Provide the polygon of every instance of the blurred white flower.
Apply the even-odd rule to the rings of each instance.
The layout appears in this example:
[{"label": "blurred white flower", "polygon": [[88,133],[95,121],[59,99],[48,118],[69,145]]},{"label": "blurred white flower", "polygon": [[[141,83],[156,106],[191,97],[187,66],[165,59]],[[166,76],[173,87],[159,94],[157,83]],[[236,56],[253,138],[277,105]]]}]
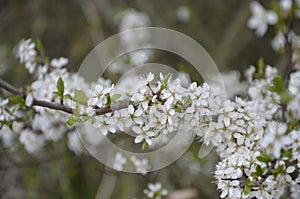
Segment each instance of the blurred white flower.
[{"label": "blurred white flower", "polygon": [[119,171],[122,171],[123,169],[124,164],[126,164],[127,160],[122,154],[118,152],[117,154],[116,152],[115,158],[114,165],[113,163],[113,168]]},{"label": "blurred white flower", "polygon": [[182,23],[186,23],[189,22],[190,18],[190,13],[191,15],[189,8],[186,6],[181,6],[177,9],[177,13],[176,13],[178,21]]},{"label": "blurred white flower", "polygon": [[59,58],[55,59],[57,58],[52,59],[50,63],[52,67],[57,68],[61,68],[63,66],[67,65],[69,61],[67,58],[61,57]]},{"label": "blurred white flower", "polygon": [[256,35],[260,37],[261,37],[266,33],[268,25],[273,25],[277,23],[278,18],[275,12],[270,10],[265,10],[259,2],[253,1],[250,5],[250,9],[252,13],[252,15],[250,19],[248,21],[248,27],[251,29],[255,29],[256,31]]},{"label": "blurred white flower", "polygon": [[22,40],[18,47],[17,48],[17,52],[16,56],[20,59],[20,63],[25,63],[26,70],[27,68],[29,72],[29,73],[33,73],[35,69],[36,65],[35,59],[37,53],[35,49],[35,43],[30,39],[26,39],[28,40]]},{"label": "blurred white flower", "polygon": [[32,154],[36,153],[42,149],[45,143],[44,142],[44,138],[42,135],[38,135],[34,133],[30,130],[28,129],[26,129],[22,131],[20,136],[19,138],[20,142],[24,145],[25,149],[27,152]]},{"label": "blurred white flower", "polygon": [[285,12],[289,11],[292,7],[293,2],[291,1],[293,0],[280,0],[279,3],[280,6],[283,11]]},{"label": "blurred white flower", "polygon": [[74,152],[76,155],[80,155],[82,153],[83,149],[83,147],[80,140],[78,135],[76,131],[75,131],[68,133],[68,142],[67,144],[70,150]]},{"label": "blurred white flower", "polygon": [[149,162],[148,159],[139,159],[134,156],[131,156],[130,160],[131,160],[134,165],[136,169],[137,174],[138,173],[141,173],[142,175],[146,175],[148,172],[150,168]]},{"label": "blurred white flower", "polygon": [[147,189],[144,190],[145,195],[146,193],[147,198],[152,199],[161,199],[162,197],[167,195],[168,193],[168,191],[162,187],[161,183],[150,183],[147,185]]}]

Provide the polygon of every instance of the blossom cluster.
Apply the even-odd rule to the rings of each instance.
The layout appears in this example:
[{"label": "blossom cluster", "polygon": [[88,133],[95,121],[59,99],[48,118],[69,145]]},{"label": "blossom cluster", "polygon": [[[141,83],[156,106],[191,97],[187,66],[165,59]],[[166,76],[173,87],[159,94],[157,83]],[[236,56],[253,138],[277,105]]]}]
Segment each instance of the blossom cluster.
[{"label": "blossom cluster", "polygon": [[[35,80],[22,90],[22,96],[13,96],[0,99],[0,136],[3,146],[10,150],[16,150],[19,142],[28,153],[35,154],[42,150],[50,142],[58,142],[65,134],[68,139],[67,147],[78,155],[85,151],[74,128],[75,123],[81,125],[89,122],[92,128],[97,129],[98,135],[87,131],[85,137],[91,145],[97,146],[102,140],[102,136],[121,135],[128,134],[133,135],[132,142],[143,148],[165,145],[178,131],[197,136],[201,142],[215,147],[220,159],[216,166],[214,174],[221,198],[279,198],[286,194],[295,199],[300,197],[300,131],[299,127],[300,113],[300,99],[299,36],[291,31],[284,32],[280,30],[272,43],[273,48],[280,51],[290,41],[293,51],[291,64],[293,68],[285,78],[276,68],[265,64],[260,60],[257,67],[251,66],[244,72],[245,81],[240,82],[237,72],[222,75],[231,81],[225,81],[225,88],[231,88],[227,98],[219,87],[213,84],[189,82],[182,83],[182,79],[172,77],[172,74],[141,74],[140,78],[132,78],[131,83],[135,86],[130,90],[121,92],[111,81],[100,78],[96,82],[88,83],[82,77],[68,71],[65,67],[68,63],[68,59],[62,58],[47,60],[31,39],[23,40],[17,48],[17,56],[30,74],[34,74]],[[248,26],[256,31],[257,36],[262,36],[266,33],[267,25],[276,25],[294,13],[297,18],[300,2],[289,0],[280,0],[277,12],[267,10],[256,1],[251,4],[252,17],[248,20]],[[145,158],[141,159],[135,156],[127,157],[119,152],[114,155],[113,169],[121,171],[130,166],[134,166],[136,172],[146,175],[151,168],[149,160]],[[120,23],[120,29],[124,30],[131,26],[143,26],[150,23],[149,17],[131,10],[122,15],[129,19]],[[148,198],[160,198],[168,194],[160,183],[150,184],[144,192]],[[67,110],[59,112],[41,105],[37,106],[37,101],[53,103]],[[123,38],[125,43],[130,42],[132,38]],[[140,17],[143,19],[141,23],[135,19]]]},{"label": "blossom cluster", "polygon": [[161,199],[162,197],[167,195],[168,193],[168,191],[162,187],[161,183],[149,183],[147,187],[148,188],[144,190],[144,192],[147,197],[147,198],[152,199]]}]

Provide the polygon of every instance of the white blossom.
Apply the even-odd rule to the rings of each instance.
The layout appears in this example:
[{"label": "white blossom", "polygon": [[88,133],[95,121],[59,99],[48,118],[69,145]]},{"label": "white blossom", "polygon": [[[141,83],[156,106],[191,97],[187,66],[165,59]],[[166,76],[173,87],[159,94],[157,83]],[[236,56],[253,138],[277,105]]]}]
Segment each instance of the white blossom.
[{"label": "white blossom", "polygon": [[20,63],[25,63],[26,70],[27,68],[29,72],[29,73],[33,73],[36,67],[36,55],[37,53],[35,49],[35,43],[30,39],[26,39],[28,40],[22,40],[19,45],[17,49],[17,56],[20,60]]},{"label": "white blossom", "polygon": [[76,155],[80,155],[83,151],[83,147],[80,140],[78,135],[76,131],[74,131],[69,133],[68,134],[68,143],[67,143],[70,150],[74,152]]},{"label": "white blossom", "polygon": [[137,157],[133,156],[131,156],[130,159],[133,164],[134,164],[136,172],[139,173],[143,174],[141,175],[146,175],[151,167],[150,167],[148,159],[138,159]]},{"label": "white blossom", "polygon": [[191,13],[190,12],[189,8],[185,6],[180,6],[177,10],[176,16],[177,16],[178,21],[182,23],[186,23],[189,22]]},{"label": "white blossom", "polygon": [[113,167],[115,169],[119,171],[122,171],[124,166],[125,163],[126,165],[127,159],[119,152],[117,153],[116,153],[114,162]]},{"label": "white blossom", "polygon": [[248,27],[252,29],[256,29],[256,35],[260,37],[261,37],[266,33],[268,25],[273,25],[277,23],[278,18],[275,12],[274,11],[266,10],[263,8],[261,4],[256,1],[252,1],[250,7],[252,14],[251,18],[248,21]]},{"label": "white blossom", "polygon": [[67,58],[61,57],[56,59],[52,59],[50,63],[52,67],[56,68],[60,68],[68,64],[69,60]]},{"label": "white blossom", "polygon": [[147,189],[144,190],[145,195],[146,193],[147,198],[152,199],[160,199],[163,197],[161,196],[166,196],[168,193],[168,191],[162,187],[161,183],[157,183],[159,182],[155,183],[150,183],[147,185]]},{"label": "white blossom", "polygon": [[19,138],[20,142],[24,145],[25,149],[28,153],[34,154],[41,150],[43,147],[45,143],[44,144],[44,139],[42,135],[38,135],[34,133],[30,130],[28,129],[24,129],[26,130],[23,130]]}]

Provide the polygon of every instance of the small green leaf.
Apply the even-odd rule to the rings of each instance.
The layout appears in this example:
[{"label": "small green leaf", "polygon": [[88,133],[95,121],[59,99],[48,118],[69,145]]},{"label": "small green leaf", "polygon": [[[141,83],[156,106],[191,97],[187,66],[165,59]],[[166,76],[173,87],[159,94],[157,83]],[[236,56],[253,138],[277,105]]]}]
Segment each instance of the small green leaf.
[{"label": "small green leaf", "polygon": [[2,121],[0,121],[0,123],[1,123],[6,126],[11,130],[13,130],[12,121],[4,120]]},{"label": "small green leaf", "polygon": [[185,106],[191,103],[191,99],[189,94],[188,97],[187,95],[184,99],[184,104]]},{"label": "small green leaf", "polygon": [[142,151],[144,151],[147,147],[148,146],[147,142],[144,141],[142,147]]},{"label": "small green leaf", "polygon": [[266,163],[271,162],[273,158],[271,158],[273,157],[267,154],[263,154],[265,155],[258,156],[257,159],[258,161]]},{"label": "small green leaf", "polygon": [[64,94],[64,88],[65,90],[64,83],[64,82],[62,78],[60,77],[57,82],[56,89],[57,87],[57,93],[56,93],[59,97],[63,98]]},{"label": "small green leaf", "polygon": [[269,87],[269,90],[274,92],[278,92],[276,93],[283,91],[281,90],[285,90],[284,83],[284,82],[283,78],[279,75],[275,77],[272,81],[272,83],[273,85]]},{"label": "small green leaf", "polygon": [[292,159],[293,157],[292,148],[290,149],[286,149],[288,150],[282,149],[281,150],[281,156],[283,157],[287,157],[288,159]]},{"label": "small green leaf", "polygon": [[168,73],[165,77],[165,78],[162,82],[162,89],[166,88],[167,84],[169,80],[172,76],[172,73]]},{"label": "small green leaf", "polygon": [[292,97],[290,93],[288,92],[290,91],[285,90],[283,91],[279,93],[278,93],[280,97],[282,102],[285,104],[289,103],[292,99]]},{"label": "small green leaf", "polygon": [[297,125],[297,120],[295,119],[293,119],[289,121],[288,124],[288,128],[287,133],[289,133],[295,129],[296,129]]},{"label": "small green leaf", "polygon": [[76,123],[77,120],[76,119],[74,115],[73,115],[68,119],[67,124],[69,127],[73,127]]},{"label": "small green leaf", "polygon": [[108,106],[110,106],[112,102],[112,101],[111,97],[109,93],[107,93],[106,95],[105,93],[106,99],[107,101],[105,105]]},{"label": "small green leaf", "polygon": [[280,174],[286,173],[285,172],[285,170],[283,165],[279,165],[276,169],[273,170],[273,174],[275,178]]},{"label": "small green leaf", "polygon": [[120,94],[114,94],[111,98],[112,103],[113,103],[118,100],[121,96]]},{"label": "small green leaf", "polygon": [[255,170],[257,174],[257,175],[262,176],[263,172],[263,170],[260,165],[257,165],[255,169]]},{"label": "small green leaf", "polygon": [[14,104],[25,104],[25,99],[21,96],[13,96],[9,98],[9,102],[13,103]]},{"label": "small green leaf", "polygon": [[76,106],[73,113],[76,118],[79,118],[80,116],[79,104],[77,103],[76,102]]},{"label": "small green leaf", "polygon": [[261,56],[258,60],[257,71],[254,75],[254,77],[259,79],[264,77],[264,68],[265,66],[264,61],[262,57]]},{"label": "small green leaf", "polygon": [[38,51],[43,52],[43,49],[44,51],[43,45],[40,39],[37,39],[36,42],[36,47]]},{"label": "small green leaf", "polygon": [[69,94],[67,94],[63,96],[65,96],[65,97],[73,101],[74,101],[73,97]]},{"label": "small green leaf", "polygon": [[251,190],[251,186],[246,185],[244,189],[244,194],[246,195],[250,194]]},{"label": "small green leaf", "polygon": [[292,97],[288,90],[285,88],[285,84],[283,79],[281,75],[277,75],[274,79],[273,78],[272,85],[267,87],[267,89],[278,94],[280,97],[282,103],[286,104],[292,100]]},{"label": "small green leaf", "polygon": [[176,108],[176,112],[182,113],[183,112],[183,108],[179,105],[177,105]]},{"label": "small green leaf", "polygon": [[75,89],[77,90],[75,90],[75,94],[76,102],[78,102],[80,104],[87,106],[88,97],[86,95],[84,91],[80,90]]},{"label": "small green leaf", "polygon": [[260,175],[256,172],[252,172],[251,175],[253,177],[259,177]]}]

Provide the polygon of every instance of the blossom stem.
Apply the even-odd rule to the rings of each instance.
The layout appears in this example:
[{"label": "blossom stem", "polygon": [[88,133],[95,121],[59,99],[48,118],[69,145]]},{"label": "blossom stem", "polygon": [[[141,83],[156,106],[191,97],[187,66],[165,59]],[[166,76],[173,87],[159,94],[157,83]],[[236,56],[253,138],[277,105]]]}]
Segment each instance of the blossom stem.
[{"label": "blossom stem", "polygon": [[[33,99],[32,106],[38,106],[61,111],[66,113],[73,114],[74,112],[74,110],[73,109],[62,104],[53,103],[46,101],[42,100],[38,100],[34,98]],[[102,115],[106,113],[113,112],[114,110],[118,110],[126,108],[131,104],[135,106],[136,106],[136,104],[132,102],[127,100],[122,100],[124,101],[119,101],[112,104],[108,107],[105,107],[100,109],[96,109],[95,112],[96,115]],[[21,91],[17,88],[7,82],[1,78],[0,79],[0,87],[13,94],[21,96],[25,98],[26,98],[26,93]],[[84,116],[85,116],[85,114],[81,115]]]}]

